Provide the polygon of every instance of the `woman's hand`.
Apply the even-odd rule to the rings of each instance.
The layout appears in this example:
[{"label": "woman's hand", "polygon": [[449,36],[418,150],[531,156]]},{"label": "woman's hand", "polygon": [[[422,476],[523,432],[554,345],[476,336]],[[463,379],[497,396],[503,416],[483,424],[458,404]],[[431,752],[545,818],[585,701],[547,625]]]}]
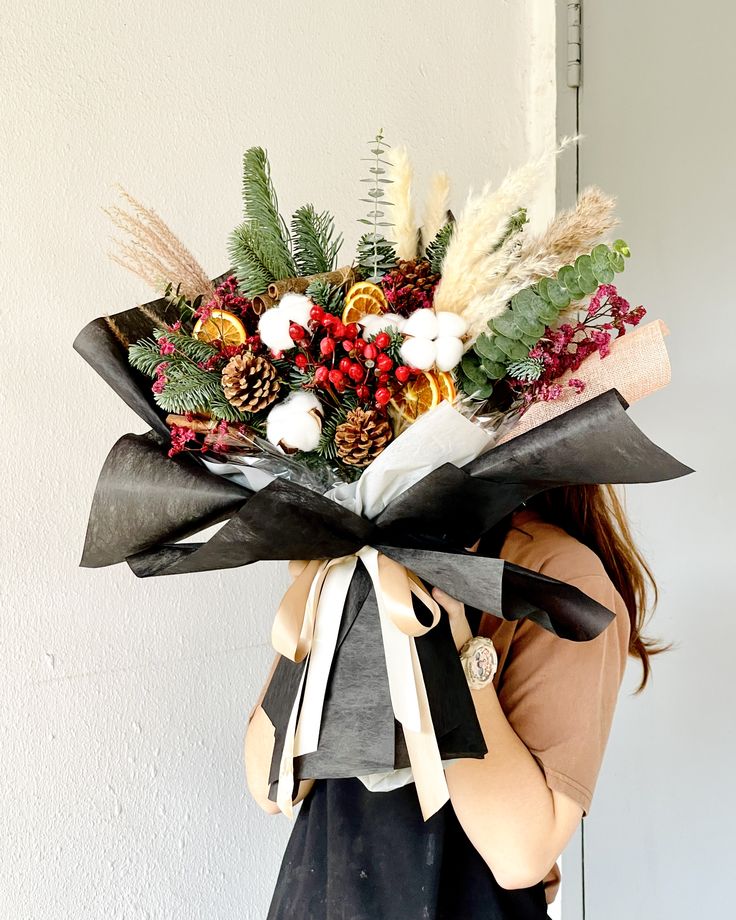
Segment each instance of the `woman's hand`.
[{"label": "woman's hand", "polygon": [[458,652],[468,640],[472,638],[472,633],[466,617],[464,604],[450,596],[440,588],[432,588],[432,597],[448,614],[452,635]]}]

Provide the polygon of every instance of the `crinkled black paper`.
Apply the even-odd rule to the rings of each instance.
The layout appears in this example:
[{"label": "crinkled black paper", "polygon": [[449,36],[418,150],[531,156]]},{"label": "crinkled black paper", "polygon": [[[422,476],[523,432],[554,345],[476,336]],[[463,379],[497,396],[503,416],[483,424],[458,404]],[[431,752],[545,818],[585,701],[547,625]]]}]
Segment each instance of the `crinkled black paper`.
[{"label": "crinkled black paper", "polygon": [[[147,435],[124,435],[111,450],[96,486],[81,564],[92,568],[126,561],[138,577],[187,573],[237,567],[263,560],[336,558],[370,545],[467,604],[512,621],[526,616],[565,640],[584,641],[596,637],[613,618],[613,613],[571,586],[517,566],[464,550],[523,502],[546,489],[567,484],[655,482],[677,478],[692,471],[651,442],[627,416],[625,400],[613,389],[486,453],[462,468],[447,463],[392,500],[376,520],[369,520],[296,483],[278,479],[257,494],[211,472],[192,454],[168,458],[168,428],[150,392],[150,382],[129,366],[125,348],[102,318],[83,328],[73,346],[152,429]],[[340,637],[328,687],[318,751],[297,759],[296,777],[343,777],[387,770],[407,764],[406,749],[391,707],[375,598],[362,564],[358,566],[342,615]],[[486,750],[466,682],[445,620],[416,641],[442,757],[483,756]],[[263,705],[277,730],[271,778],[274,782],[285,729],[304,665],[281,659]],[[119,331],[132,342],[151,332],[153,323],[136,308],[112,317]],[[205,543],[178,542],[223,519],[226,523]],[[163,317],[168,307],[164,300],[148,306]]]}]

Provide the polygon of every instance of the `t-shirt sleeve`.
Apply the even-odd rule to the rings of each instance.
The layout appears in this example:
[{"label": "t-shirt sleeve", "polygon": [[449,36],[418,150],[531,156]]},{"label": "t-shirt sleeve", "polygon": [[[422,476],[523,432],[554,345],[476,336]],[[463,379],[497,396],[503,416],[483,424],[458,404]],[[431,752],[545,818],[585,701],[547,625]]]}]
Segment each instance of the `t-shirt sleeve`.
[{"label": "t-shirt sleeve", "polygon": [[602,633],[593,640],[578,642],[561,639],[529,620],[523,620],[515,631],[508,658],[497,688],[500,703],[511,725],[541,766],[550,789],[563,793],[578,803],[587,815],[609,734],[628,652],[629,620],[626,608],[597,557],[585,549],[582,553],[576,549],[549,558],[539,569],[542,573],[573,585],[615,613],[616,617]]}]

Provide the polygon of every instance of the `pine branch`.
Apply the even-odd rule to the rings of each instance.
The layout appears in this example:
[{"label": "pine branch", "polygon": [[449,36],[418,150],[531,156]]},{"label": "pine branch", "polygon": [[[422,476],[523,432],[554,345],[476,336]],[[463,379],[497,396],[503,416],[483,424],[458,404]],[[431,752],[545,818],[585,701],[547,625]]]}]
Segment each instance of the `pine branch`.
[{"label": "pine branch", "polygon": [[167,359],[160,354],[159,345],[155,339],[148,339],[144,338],[131,345],[128,350],[128,358],[129,362],[134,368],[150,377],[155,376],[156,368]]},{"label": "pine branch", "polygon": [[335,237],[334,217],[327,211],[318,214],[312,204],[307,204],[297,210],[292,219],[292,234],[294,249],[294,259],[298,275],[305,276],[328,272],[336,267],[338,254],[342,243],[342,235]]},{"label": "pine branch", "polygon": [[426,253],[428,259],[433,273],[441,274],[442,267],[446,252],[454,231],[455,225],[454,221],[448,221],[438,232],[432,242],[428,245]]},{"label": "pine branch", "polygon": [[157,340],[164,337],[173,344],[177,351],[194,363],[202,362],[217,354],[217,350],[212,344],[195,338],[185,333],[179,333],[159,328],[154,331],[154,336]]},{"label": "pine branch", "polygon": [[166,370],[167,382],[162,392],[154,394],[155,402],[166,411],[178,414],[189,412],[208,412],[213,401],[217,402],[218,394],[222,393],[219,373],[203,371],[191,362],[170,362]]},{"label": "pine branch", "polygon": [[271,180],[268,158],[264,148],[254,147],[245,152],[243,160],[243,197],[245,218],[252,232],[253,244],[261,261],[271,273],[274,279],[290,277],[295,274],[295,266],[289,248],[289,238],[286,225],[279,213],[275,189]]},{"label": "pine branch", "polygon": [[519,233],[529,221],[527,214],[527,208],[521,207],[510,216],[505,232],[493,249],[494,253],[500,250],[509,239]]},{"label": "pine branch", "polygon": [[252,228],[247,223],[243,223],[232,231],[229,238],[228,249],[231,262],[240,289],[245,296],[251,298],[263,293],[271,282],[277,279],[262,260],[255,242]]},{"label": "pine branch", "polygon": [[342,315],[344,305],[345,291],[343,285],[334,285],[324,281],[315,281],[310,284],[306,290],[306,295],[312,302],[321,307],[328,312],[338,316]]}]

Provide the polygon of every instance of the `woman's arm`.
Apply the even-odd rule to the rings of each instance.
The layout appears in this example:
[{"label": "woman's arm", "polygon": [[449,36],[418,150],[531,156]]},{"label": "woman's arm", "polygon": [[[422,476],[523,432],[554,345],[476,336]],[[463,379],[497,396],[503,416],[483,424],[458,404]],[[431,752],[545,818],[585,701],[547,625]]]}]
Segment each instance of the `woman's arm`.
[{"label": "woman's arm", "polygon": [[[508,889],[533,886],[544,878],[570,839],[582,816],[582,808],[565,795],[549,789],[540,766],[514,731],[502,711],[493,683],[482,689],[471,691],[488,750],[484,759],[461,759],[447,766],[446,775],[452,804],[464,831],[490,868],[499,884]],[[471,635],[462,604],[435,587],[432,595],[447,610],[458,650]]]},{"label": "woman's arm", "polygon": [[[246,734],[244,755],[247,783],[252,796],[261,808],[268,814],[279,814],[279,807],[268,798],[270,769],[275,741],[275,729],[261,705],[278,661],[278,656],[274,661],[258,700],[250,715]],[[298,793],[293,803],[296,804],[306,797],[313,785],[314,780],[305,780],[299,783]]]}]

